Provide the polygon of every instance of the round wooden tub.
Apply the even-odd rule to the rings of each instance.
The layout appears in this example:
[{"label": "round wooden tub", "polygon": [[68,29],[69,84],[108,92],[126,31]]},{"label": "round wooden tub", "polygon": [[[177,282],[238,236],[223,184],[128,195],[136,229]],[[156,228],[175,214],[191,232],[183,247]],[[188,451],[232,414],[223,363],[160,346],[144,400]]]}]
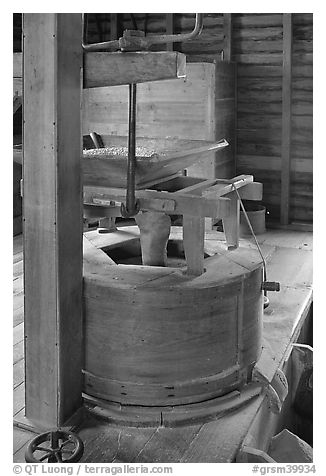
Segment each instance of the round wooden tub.
[{"label": "round wooden tub", "polygon": [[[260,355],[263,307],[262,280],[262,265],[258,252],[250,247],[242,247],[233,251],[226,251],[215,238],[205,240],[205,248],[208,256],[205,260],[206,273],[197,277],[186,275],[182,260],[171,260],[175,267],[152,267],[129,264],[115,264],[100,248],[104,246],[108,253],[117,256],[117,247],[134,245],[138,246],[138,227],[127,227],[104,237],[93,232],[84,251],[84,333],[85,351],[84,374],[84,392],[91,396],[126,405],[159,406],[182,405],[204,401],[218,397],[241,387],[250,379],[251,370]],[[169,238],[181,247],[181,233],[173,231]]]}]

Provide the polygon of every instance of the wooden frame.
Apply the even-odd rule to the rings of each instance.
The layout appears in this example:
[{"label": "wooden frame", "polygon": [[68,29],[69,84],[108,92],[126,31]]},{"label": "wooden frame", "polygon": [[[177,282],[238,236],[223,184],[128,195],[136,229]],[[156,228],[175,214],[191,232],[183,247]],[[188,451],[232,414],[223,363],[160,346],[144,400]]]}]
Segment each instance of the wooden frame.
[{"label": "wooden frame", "polygon": [[119,38],[119,14],[117,13],[111,13],[110,16],[110,40],[115,40]]},{"label": "wooden frame", "polygon": [[[239,247],[239,235],[240,205],[239,198],[234,188],[238,189],[240,198],[255,200],[262,200],[262,184],[253,182],[253,175],[241,175],[230,180],[216,179],[204,179],[184,176],[180,176],[159,184],[161,191],[153,190],[136,190],[135,194],[141,211],[149,211],[170,214],[183,214],[183,241],[187,265],[187,273],[193,275],[201,275],[204,271],[204,250],[205,228],[205,217],[222,218],[228,248],[233,249]],[[111,201],[125,202],[125,190],[120,188],[84,186],[84,204],[89,208],[94,207],[94,214],[100,216],[109,216]]]},{"label": "wooden frame", "polygon": [[[171,35],[174,34],[174,14],[172,13],[167,13],[166,16],[166,33],[167,35]],[[174,43],[168,43],[166,46],[166,50],[169,51],[173,51],[174,49]]]},{"label": "wooden frame", "polygon": [[283,13],[283,67],[282,90],[282,158],[281,181],[281,210],[280,217],[281,225],[287,225],[289,222],[290,196],[290,183],[291,161],[291,129],[292,107],[292,31],[292,14],[288,13]]},{"label": "wooden frame", "polygon": [[82,52],[81,47],[81,14],[49,14],[24,14],[24,158],[23,162],[24,200],[24,260],[26,417],[38,428],[60,427],[71,418],[80,407],[82,403],[82,227],[80,159],[81,151],[81,131],[80,120]]},{"label": "wooden frame", "polygon": [[225,13],[223,14],[224,22],[224,39],[223,60],[229,62],[231,62],[232,54],[232,30],[233,26],[232,23],[233,19],[232,17],[232,13]]},{"label": "wooden frame", "polygon": [[169,79],[184,78],[186,75],[186,58],[184,54],[177,52],[168,51],[164,52],[115,52],[111,53],[103,52],[89,52],[85,54],[84,79],[84,88],[89,88],[110,86],[134,83],[138,83]]}]

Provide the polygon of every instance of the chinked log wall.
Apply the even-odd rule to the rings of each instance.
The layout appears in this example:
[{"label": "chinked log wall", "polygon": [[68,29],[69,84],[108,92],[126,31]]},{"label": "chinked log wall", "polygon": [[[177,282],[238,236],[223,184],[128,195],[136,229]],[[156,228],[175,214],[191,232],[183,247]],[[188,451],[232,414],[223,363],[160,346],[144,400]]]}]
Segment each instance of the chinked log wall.
[{"label": "chinked log wall", "polygon": [[[281,214],[281,183],[283,150],[282,149],[282,115],[285,111],[282,107],[282,87],[284,87],[283,50],[283,14],[259,15],[241,15],[236,14],[234,18],[233,43],[233,59],[238,62],[237,163],[237,173],[253,173],[256,180],[264,182],[264,201],[273,218],[279,219]],[[292,14],[292,78],[289,87],[292,94],[291,107],[289,118],[290,124],[290,180],[289,221],[312,222],[312,69],[312,14]]]}]

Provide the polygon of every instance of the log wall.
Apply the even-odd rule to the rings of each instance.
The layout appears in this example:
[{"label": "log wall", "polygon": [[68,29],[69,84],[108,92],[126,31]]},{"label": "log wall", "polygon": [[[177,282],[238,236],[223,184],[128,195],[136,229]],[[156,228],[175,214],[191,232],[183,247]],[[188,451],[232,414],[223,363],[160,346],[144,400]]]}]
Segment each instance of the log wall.
[{"label": "log wall", "polygon": [[[283,14],[259,15],[235,14],[233,36],[233,59],[238,63],[237,156],[237,173],[253,173],[256,179],[264,183],[264,202],[272,218],[279,220],[281,205],[282,134],[282,91],[283,69]],[[292,95],[290,158],[291,162],[290,183],[290,204],[289,217],[290,221],[312,222],[312,23],[312,14],[293,14],[293,42],[291,91]]]}]

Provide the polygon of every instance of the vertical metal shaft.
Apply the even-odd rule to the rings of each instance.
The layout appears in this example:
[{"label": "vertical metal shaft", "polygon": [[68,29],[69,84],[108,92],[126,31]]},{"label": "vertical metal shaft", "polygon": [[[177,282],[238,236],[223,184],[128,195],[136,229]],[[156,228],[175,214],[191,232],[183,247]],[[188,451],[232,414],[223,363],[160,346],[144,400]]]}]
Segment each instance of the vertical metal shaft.
[{"label": "vertical metal shaft", "polygon": [[127,179],[126,209],[127,213],[132,214],[135,212],[135,188],[136,152],[136,85],[137,84],[133,83],[129,85],[129,123],[128,146],[128,156]]}]

